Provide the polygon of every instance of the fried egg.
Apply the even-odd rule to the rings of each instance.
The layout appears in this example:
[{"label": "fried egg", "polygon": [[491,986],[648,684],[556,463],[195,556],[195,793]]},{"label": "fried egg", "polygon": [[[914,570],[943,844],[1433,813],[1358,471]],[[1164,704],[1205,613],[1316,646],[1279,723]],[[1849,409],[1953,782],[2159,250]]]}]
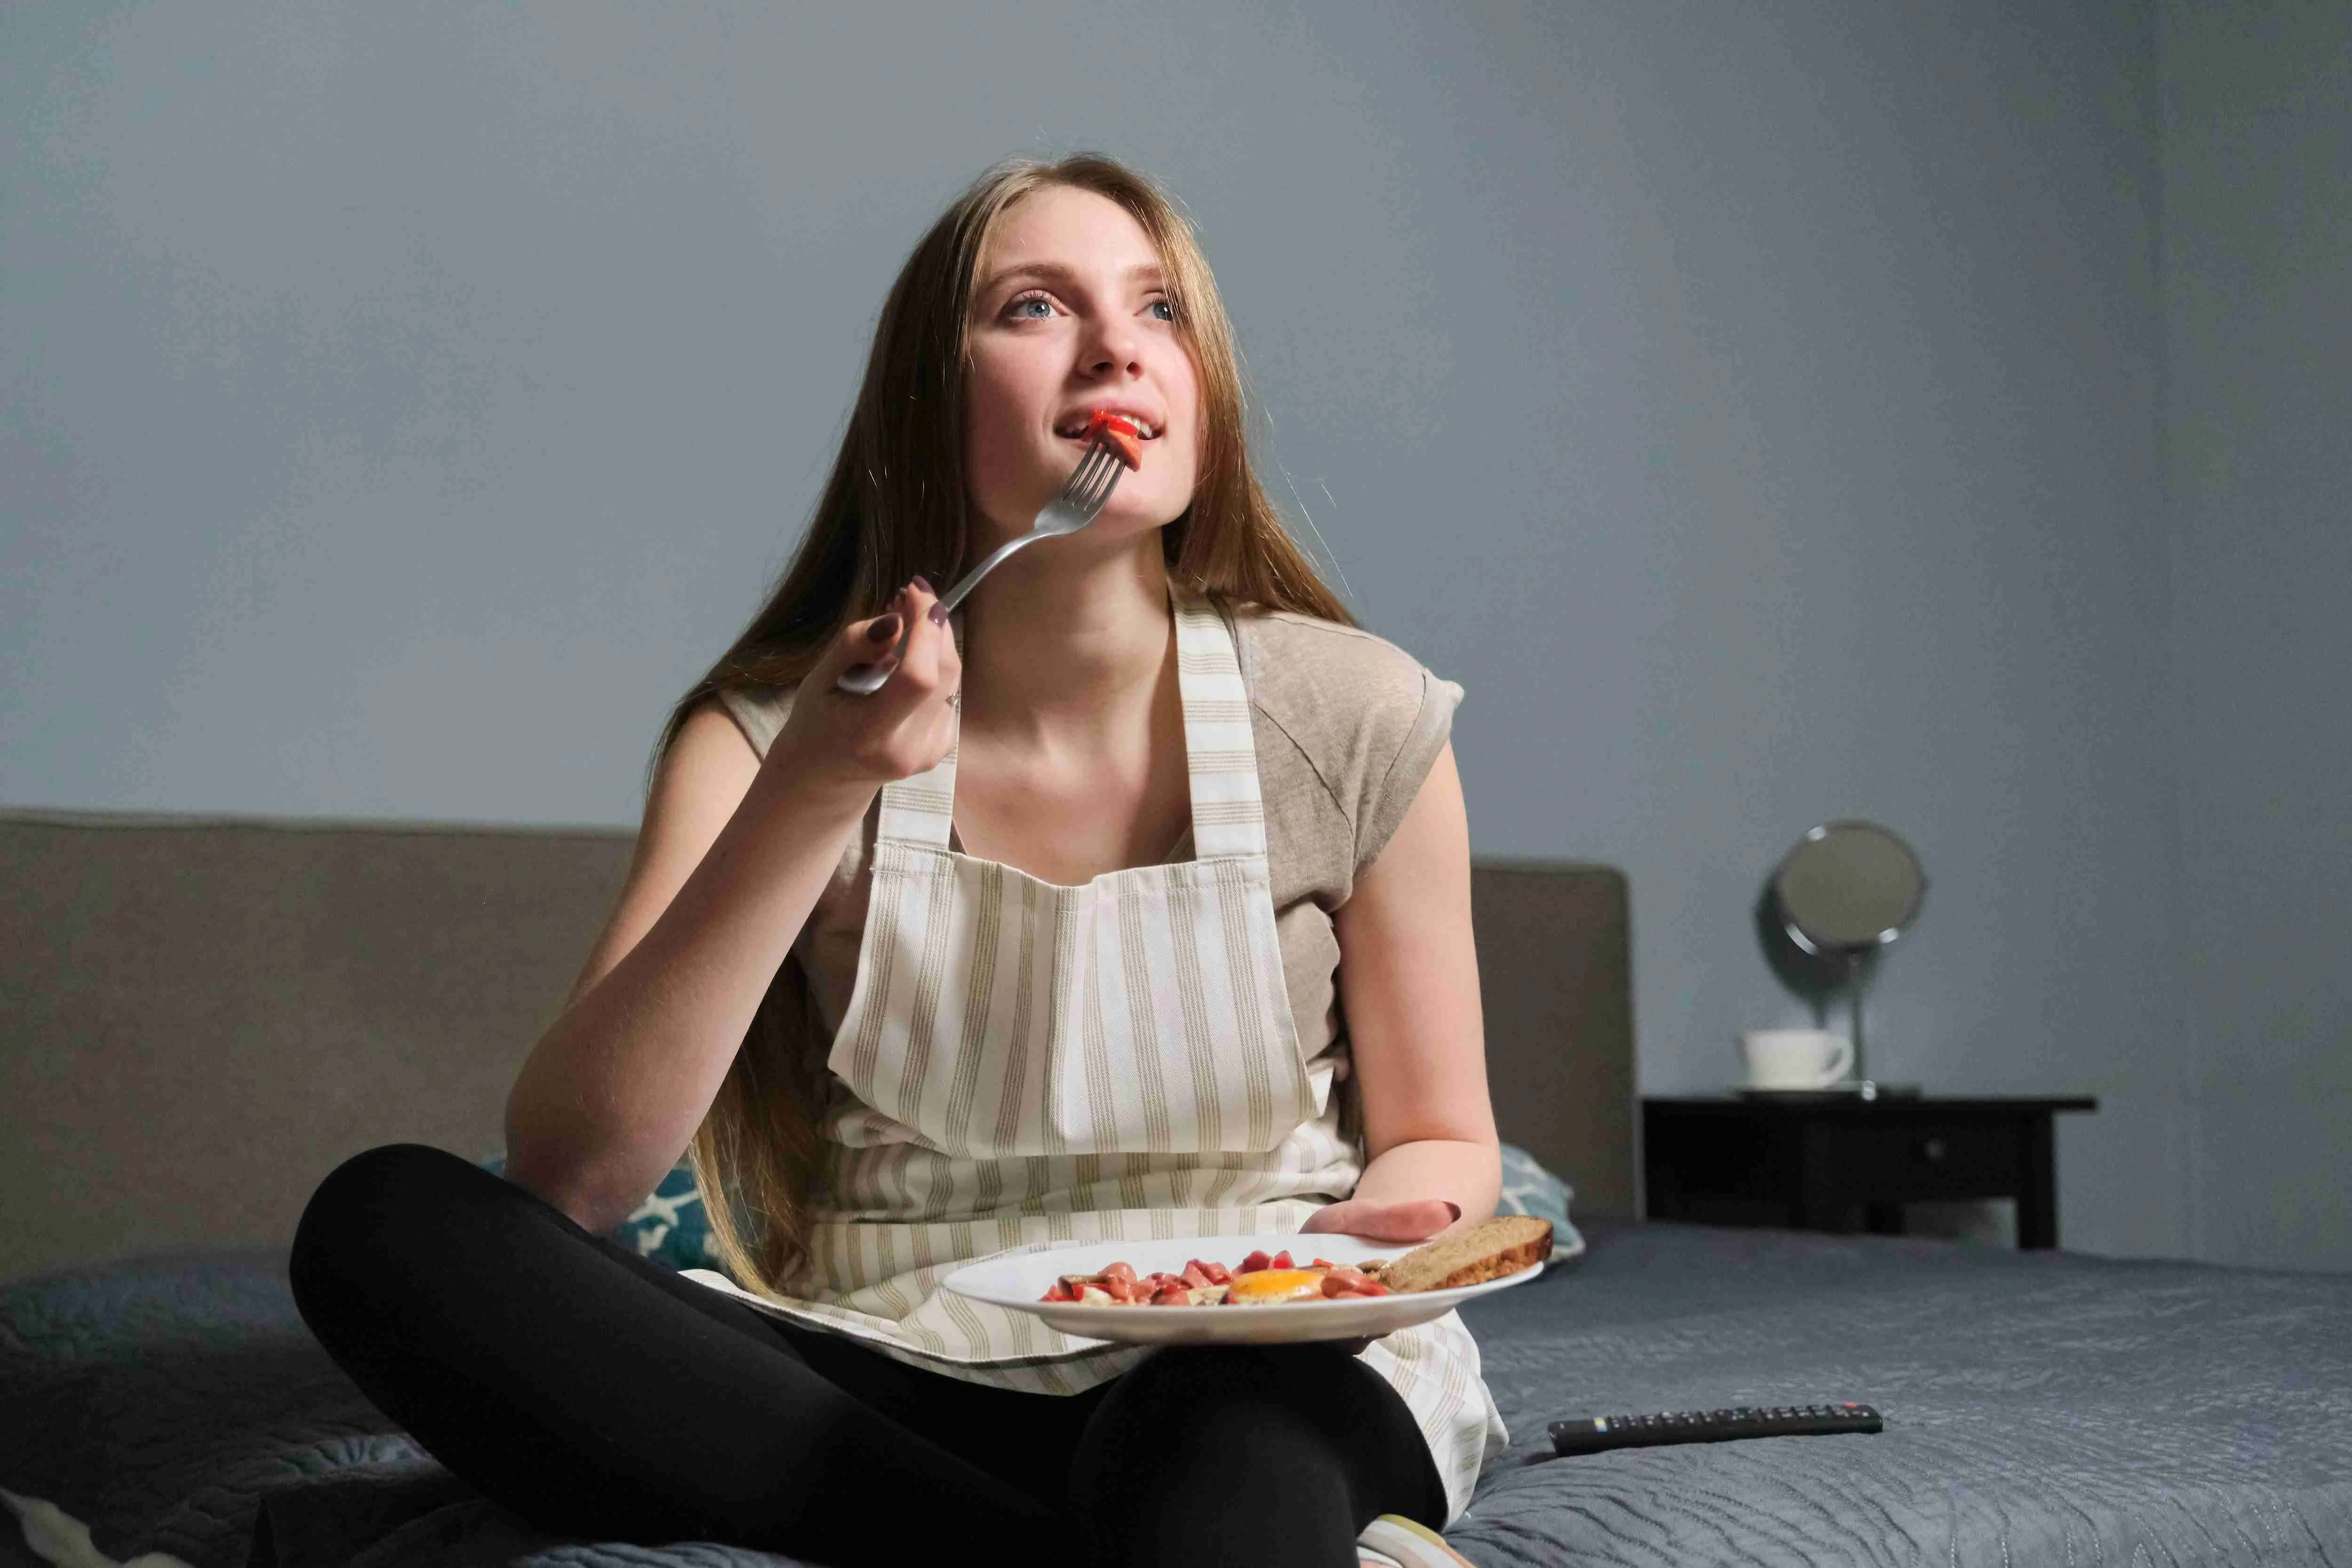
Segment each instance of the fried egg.
[{"label": "fried egg", "polygon": [[1322,1298],[1323,1271],[1316,1269],[1280,1269],[1269,1268],[1233,1276],[1226,1300],[1229,1305],[1255,1305]]}]

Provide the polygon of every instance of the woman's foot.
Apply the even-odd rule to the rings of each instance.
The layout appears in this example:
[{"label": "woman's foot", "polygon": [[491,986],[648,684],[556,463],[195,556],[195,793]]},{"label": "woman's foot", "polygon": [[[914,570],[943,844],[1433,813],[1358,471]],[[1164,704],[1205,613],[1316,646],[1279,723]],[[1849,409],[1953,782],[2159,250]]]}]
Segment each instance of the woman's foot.
[{"label": "woman's foot", "polygon": [[1453,1551],[1437,1532],[1401,1515],[1386,1514],[1375,1521],[1359,1535],[1360,1562],[1367,1568],[1475,1568],[1467,1560]]}]

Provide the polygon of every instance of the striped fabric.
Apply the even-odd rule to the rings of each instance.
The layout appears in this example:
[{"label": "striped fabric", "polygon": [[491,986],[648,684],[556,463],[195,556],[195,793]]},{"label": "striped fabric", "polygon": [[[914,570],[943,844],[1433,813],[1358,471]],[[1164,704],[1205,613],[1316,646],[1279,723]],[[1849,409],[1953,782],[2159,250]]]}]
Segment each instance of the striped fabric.
[{"label": "striped fabric", "polygon": [[[1339,1130],[1339,1051],[1304,1062],[1282,976],[1249,706],[1230,628],[1212,605],[1175,600],[1179,671],[1197,860],[1108,873],[1082,887],[1064,887],[950,850],[956,760],[883,789],[871,892],[854,992],[829,1055],[835,1097],[824,1121],[829,1160],[806,1264],[789,1300],[744,1300],[954,1377],[1035,1392],[1072,1394],[1115,1375],[1150,1352],[1062,1336],[1034,1318],[953,1296],[938,1284],[946,1271],[988,1255],[1083,1242],[1295,1233],[1320,1205],[1349,1195],[1362,1172],[1359,1150]],[[1402,1394],[1430,1443],[1457,1513],[1487,1457],[1506,1441],[1466,1328],[1454,1315],[1377,1342],[1363,1357]],[[692,1271],[703,1283],[744,1295],[717,1273]]]}]

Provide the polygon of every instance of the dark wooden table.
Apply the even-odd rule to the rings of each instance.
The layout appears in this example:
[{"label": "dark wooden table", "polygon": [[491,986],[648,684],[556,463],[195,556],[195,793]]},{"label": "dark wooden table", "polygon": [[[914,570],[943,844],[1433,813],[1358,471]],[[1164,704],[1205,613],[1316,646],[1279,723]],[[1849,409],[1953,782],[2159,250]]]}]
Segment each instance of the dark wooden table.
[{"label": "dark wooden table", "polygon": [[1754,1098],[1730,1095],[1643,1100],[1645,1212],[1653,1218],[1724,1224],[1775,1225],[1802,1230],[1901,1234],[1906,1202],[2013,1198],[2021,1249],[2057,1247],[2053,1115],[2096,1110],[2093,1098]]}]

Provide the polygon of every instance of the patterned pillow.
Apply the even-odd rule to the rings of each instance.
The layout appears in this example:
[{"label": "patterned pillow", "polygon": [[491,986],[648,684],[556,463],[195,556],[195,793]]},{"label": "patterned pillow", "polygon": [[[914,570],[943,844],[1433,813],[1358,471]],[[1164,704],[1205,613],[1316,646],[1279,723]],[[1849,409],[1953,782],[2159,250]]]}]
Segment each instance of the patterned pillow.
[{"label": "patterned pillow", "polygon": [[[690,1168],[681,1163],[667,1174],[656,1189],[633,1213],[605,1235],[616,1244],[677,1269],[696,1268],[721,1269],[717,1252],[710,1245],[707,1215]],[[503,1156],[492,1156],[478,1163],[488,1169],[503,1175]]]},{"label": "patterned pillow", "polygon": [[1560,1258],[1576,1257],[1585,1249],[1585,1242],[1568,1217],[1574,1191],[1563,1179],[1546,1169],[1527,1151],[1505,1142],[1501,1147],[1502,1185],[1497,1213],[1528,1215],[1552,1220],[1555,1230],[1553,1257]]}]

